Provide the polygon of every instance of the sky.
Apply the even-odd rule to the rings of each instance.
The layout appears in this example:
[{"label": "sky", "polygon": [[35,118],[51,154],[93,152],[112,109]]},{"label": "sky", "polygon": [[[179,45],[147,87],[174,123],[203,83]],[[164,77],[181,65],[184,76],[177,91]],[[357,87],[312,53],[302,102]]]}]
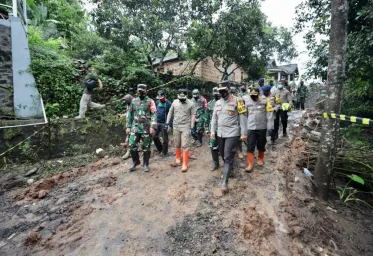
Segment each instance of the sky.
[{"label": "sky", "polygon": [[[292,28],[295,22],[294,18],[296,17],[295,10],[296,6],[300,4],[303,0],[265,0],[262,4],[262,10],[265,15],[267,15],[269,21],[275,26],[283,26],[288,28]],[[303,32],[302,34],[298,34],[293,37],[294,43],[299,54],[298,58],[296,58],[290,62],[298,64],[300,75],[302,75],[305,71],[305,64],[309,58],[306,52],[306,45],[303,39]],[[280,64],[285,64],[284,62]]]}]

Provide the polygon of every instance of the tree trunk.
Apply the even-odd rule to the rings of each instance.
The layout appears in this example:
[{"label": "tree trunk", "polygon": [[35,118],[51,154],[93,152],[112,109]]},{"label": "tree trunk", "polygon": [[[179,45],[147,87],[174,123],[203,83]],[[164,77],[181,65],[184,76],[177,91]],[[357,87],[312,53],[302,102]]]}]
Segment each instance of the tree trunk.
[{"label": "tree trunk", "polygon": [[[332,0],[332,6],[331,26],[328,63],[328,75],[327,86],[328,90],[325,102],[325,112],[330,113],[340,113],[343,90],[345,70],[346,58],[347,32],[348,4],[347,0]],[[328,198],[329,186],[334,165],[336,150],[336,143],[339,131],[339,125],[337,119],[324,119],[322,125],[322,135],[321,140],[322,142],[319,149],[319,156],[317,161],[314,175],[317,195],[326,201]]]}]

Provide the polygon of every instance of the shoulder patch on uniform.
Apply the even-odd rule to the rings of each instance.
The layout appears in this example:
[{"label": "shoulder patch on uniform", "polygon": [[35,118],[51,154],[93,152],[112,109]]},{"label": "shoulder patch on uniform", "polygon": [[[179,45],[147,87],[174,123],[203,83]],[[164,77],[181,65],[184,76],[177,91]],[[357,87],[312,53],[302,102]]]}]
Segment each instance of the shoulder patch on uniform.
[{"label": "shoulder patch on uniform", "polygon": [[242,99],[241,98],[237,98],[237,108],[238,114],[242,114],[246,113],[246,111],[245,104],[244,104]]}]

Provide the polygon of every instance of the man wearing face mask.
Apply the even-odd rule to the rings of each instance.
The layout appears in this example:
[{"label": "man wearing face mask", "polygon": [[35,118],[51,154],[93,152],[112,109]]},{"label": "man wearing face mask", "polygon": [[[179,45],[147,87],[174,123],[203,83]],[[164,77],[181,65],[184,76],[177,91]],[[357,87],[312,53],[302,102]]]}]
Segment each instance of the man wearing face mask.
[{"label": "man wearing face mask", "polygon": [[242,98],[244,95],[248,95],[247,87],[246,83],[241,83],[240,88],[240,93],[239,91],[238,96]]},{"label": "man wearing face mask", "polygon": [[238,140],[245,141],[247,138],[247,124],[246,109],[242,99],[234,96],[229,93],[230,82],[225,81],[218,84],[218,90],[222,98],[216,102],[212,117],[210,133],[211,131],[211,140],[217,138],[220,154],[224,161],[223,183],[220,189],[222,193],[228,192],[228,182],[230,174],[233,170],[233,163],[237,148]]},{"label": "man wearing face mask", "polygon": [[[209,100],[207,109],[208,115],[208,122],[207,120],[208,127],[206,127],[210,132],[211,126],[211,120],[214,108],[216,103],[221,97],[221,96],[218,91],[218,87],[214,87],[213,90],[213,97],[214,97],[210,102]],[[212,171],[218,170],[219,166],[219,155],[218,146],[216,138],[212,140],[210,137],[209,143],[212,157],[213,163],[211,170]]]},{"label": "man wearing face mask", "polygon": [[207,100],[201,95],[200,94],[198,89],[194,89],[192,93],[193,96],[192,101],[195,105],[195,122],[196,124],[194,128],[195,128],[192,134],[195,140],[198,147],[202,146],[202,141],[204,133],[204,128],[207,117],[206,118],[207,112],[206,114],[207,108]]},{"label": "man wearing face mask", "polygon": [[[126,94],[123,99],[126,105],[126,113],[124,114],[118,114],[118,118],[126,117],[126,123],[128,123],[128,116],[130,105],[133,99],[133,96],[130,94]],[[127,150],[126,154],[122,157],[123,160],[128,159],[130,156],[130,150]],[[129,132],[128,135],[126,132],[126,143],[128,143],[129,136]]]},{"label": "man wearing face mask", "polygon": [[[156,105],[157,109],[157,128],[155,131],[153,138],[154,143],[157,149],[160,153],[160,156],[163,157],[167,156],[168,150],[168,129],[165,128],[167,121],[167,116],[171,107],[171,102],[167,99],[166,98],[166,94],[164,90],[159,90],[158,93]],[[159,136],[160,133],[162,133],[163,142],[163,146],[160,141]],[[172,126],[172,121],[170,124],[171,128]]]},{"label": "man wearing face mask", "polygon": [[175,140],[176,162],[171,166],[178,166],[182,165],[182,172],[186,172],[188,169],[189,149],[190,139],[190,132],[194,129],[195,123],[195,104],[191,100],[187,99],[187,89],[178,89],[178,99],[174,100],[168,113],[166,127],[168,128],[170,122],[173,116],[174,142]]},{"label": "man wearing face mask", "polygon": [[127,134],[130,133],[129,144],[131,156],[133,162],[129,169],[132,172],[137,166],[141,164],[139,159],[138,148],[137,144],[141,140],[143,141],[142,148],[144,153],[143,158],[143,168],[146,172],[150,171],[149,165],[149,161],[151,152],[151,139],[150,135],[154,134],[154,130],[157,126],[156,119],[156,106],[153,100],[147,96],[147,85],[143,84],[139,84],[137,87],[139,97],[134,98],[131,103],[128,111]]},{"label": "man wearing face mask", "polygon": [[279,111],[276,112],[276,117],[274,125],[275,134],[278,136],[280,117],[283,128],[283,137],[286,137],[287,135],[288,112],[291,108],[292,104],[292,100],[291,93],[285,88],[284,87],[284,81],[280,81],[279,84],[278,88],[278,92],[280,103],[280,107]]},{"label": "man wearing face mask", "polygon": [[263,95],[259,95],[259,88],[255,88],[250,92],[251,102],[245,104],[246,110],[247,108],[248,118],[247,128],[248,130],[247,157],[248,165],[245,171],[250,172],[253,170],[254,162],[254,156],[255,148],[257,148],[259,152],[258,155],[258,166],[264,166],[264,159],[266,140],[268,125],[273,126],[273,111],[272,104],[274,103],[274,99],[271,100],[270,93],[271,86],[267,85],[262,87]]}]

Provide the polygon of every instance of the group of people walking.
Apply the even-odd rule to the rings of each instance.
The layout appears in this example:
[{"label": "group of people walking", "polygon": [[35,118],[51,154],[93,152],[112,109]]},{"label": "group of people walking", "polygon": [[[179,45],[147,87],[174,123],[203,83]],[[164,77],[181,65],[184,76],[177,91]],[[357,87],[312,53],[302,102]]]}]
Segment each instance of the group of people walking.
[{"label": "group of people walking", "polygon": [[[202,145],[204,135],[209,134],[209,143],[212,160],[212,171],[219,169],[219,155],[224,162],[223,181],[219,189],[225,193],[228,189],[229,177],[234,176],[234,160],[236,153],[242,160],[242,147],[245,143],[247,150],[247,166],[245,171],[251,172],[255,165],[254,152],[258,151],[257,166],[263,166],[268,134],[273,144],[279,138],[280,119],[282,124],[282,133],[283,137],[287,136],[288,113],[294,106],[291,92],[285,87],[286,81],[279,81],[277,88],[272,81],[267,85],[262,77],[258,82],[258,86],[254,86],[253,80],[246,83],[241,83],[238,90],[230,81],[219,82],[212,92],[212,99],[208,102],[200,93],[198,89],[193,90],[191,99],[187,98],[188,90],[184,88],[177,90],[177,98],[172,103],[167,99],[165,90],[159,90],[156,102],[147,96],[148,86],[140,83],[137,87],[137,98],[128,94],[123,98],[127,105],[126,120],[126,133],[129,138],[128,147],[132,162],[128,170],[133,171],[141,164],[138,147],[141,140],[143,156],[143,168],[146,172],[150,171],[149,162],[151,151],[151,145],[153,141],[162,158],[167,156],[169,144],[168,135],[172,128],[173,132],[176,158],[171,166],[180,166],[182,172],[186,172],[188,168],[189,152],[191,146],[190,137],[194,138],[194,144],[197,148]],[[305,86],[301,81],[301,98],[300,104],[304,109],[304,101],[307,96]],[[81,105],[85,113],[86,107]]]}]

